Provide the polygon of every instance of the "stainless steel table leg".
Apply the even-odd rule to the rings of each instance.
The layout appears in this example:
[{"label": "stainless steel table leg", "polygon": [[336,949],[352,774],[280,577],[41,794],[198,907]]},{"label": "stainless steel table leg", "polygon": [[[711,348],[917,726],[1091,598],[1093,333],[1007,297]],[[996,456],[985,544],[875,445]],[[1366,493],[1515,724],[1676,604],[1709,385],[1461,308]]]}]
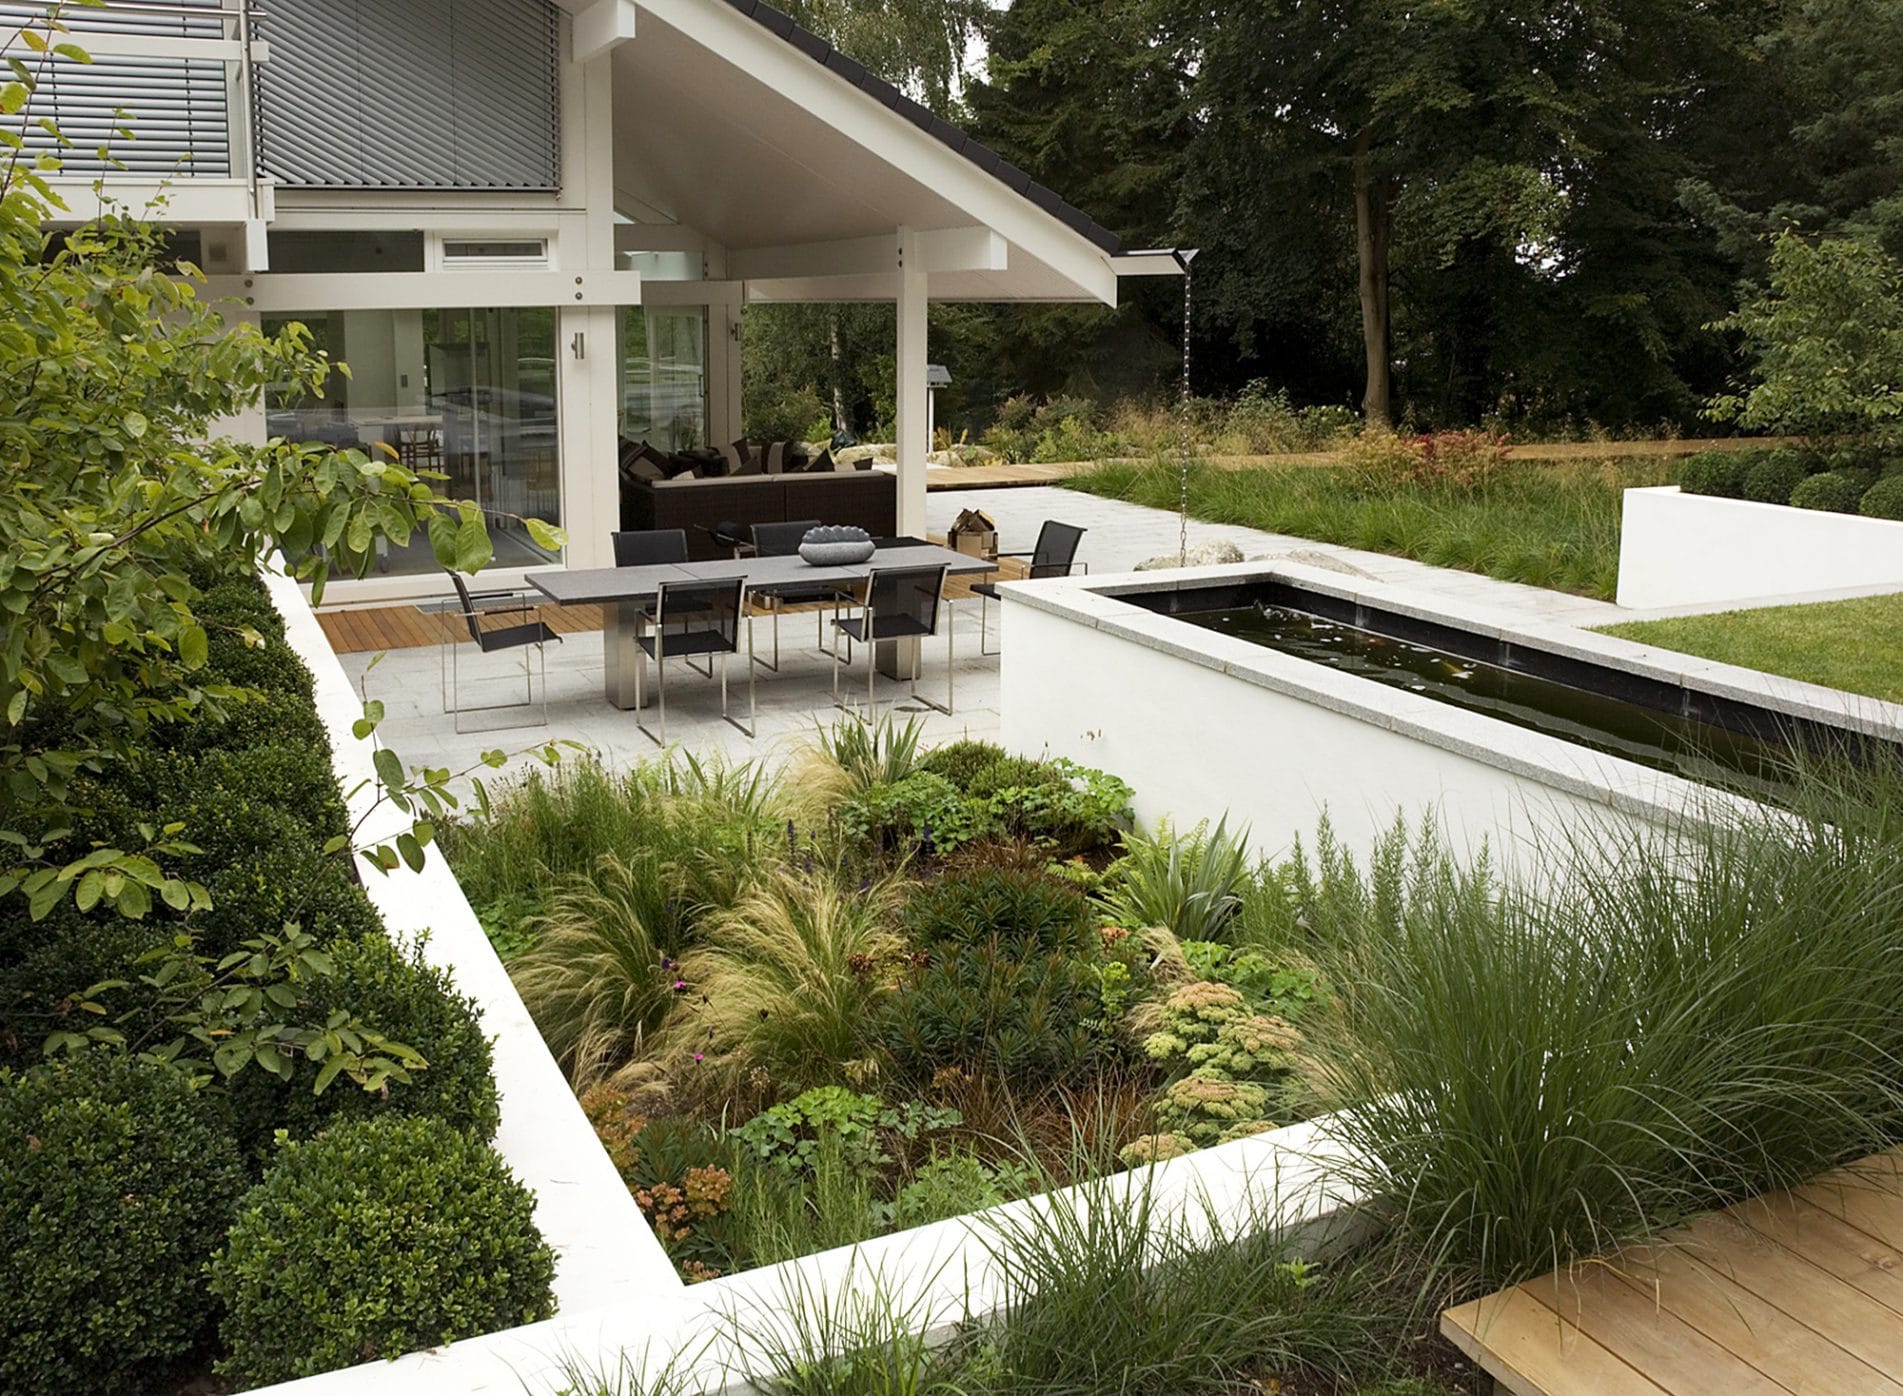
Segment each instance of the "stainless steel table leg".
[{"label": "stainless steel table leg", "polygon": [[917,671],[920,655],[920,641],[916,638],[878,641],[875,645],[875,655],[878,672],[888,677],[904,680],[913,678]]},{"label": "stainless steel table leg", "polygon": [[620,602],[604,606],[604,682],[607,701],[618,709],[631,710],[641,705],[644,696],[642,683],[646,658],[637,640],[646,616],[641,607],[632,603]]}]

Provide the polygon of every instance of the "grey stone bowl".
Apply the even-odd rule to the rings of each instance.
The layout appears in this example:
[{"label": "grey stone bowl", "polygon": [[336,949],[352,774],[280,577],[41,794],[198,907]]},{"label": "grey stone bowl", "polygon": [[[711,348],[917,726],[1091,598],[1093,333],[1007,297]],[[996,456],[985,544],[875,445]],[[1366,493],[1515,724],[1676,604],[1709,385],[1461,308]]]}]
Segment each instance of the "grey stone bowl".
[{"label": "grey stone bowl", "polygon": [[798,553],[807,564],[815,566],[838,566],[856,564],[869,560],[875,552],[873,540],[865,530],[850,526],[820,526],[807,531],[801,543]]}]

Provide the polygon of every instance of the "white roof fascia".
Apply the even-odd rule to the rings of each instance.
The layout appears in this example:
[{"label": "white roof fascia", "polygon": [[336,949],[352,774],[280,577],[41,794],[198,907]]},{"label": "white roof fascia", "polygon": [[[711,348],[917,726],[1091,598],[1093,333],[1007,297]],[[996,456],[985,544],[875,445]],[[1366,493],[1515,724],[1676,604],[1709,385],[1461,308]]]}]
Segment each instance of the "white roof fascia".
[{"label": "white roof fascia", "polygon": [[648,13],[775,90],[879,159],[907,174],[1078,287],[1085,297],[1113,306],[1117,304],[1117,277],[1109,254],[932,136],[721,0],[643,0]]}]

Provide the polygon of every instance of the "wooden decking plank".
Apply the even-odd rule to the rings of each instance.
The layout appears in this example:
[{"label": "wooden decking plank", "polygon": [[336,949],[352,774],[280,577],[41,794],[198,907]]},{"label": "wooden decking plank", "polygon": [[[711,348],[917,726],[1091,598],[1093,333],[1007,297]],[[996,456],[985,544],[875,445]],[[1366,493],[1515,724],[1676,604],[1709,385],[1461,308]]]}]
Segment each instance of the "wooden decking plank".
[{"label": "wooden decking plank", "polygon": [[1701,1259],[1715,1271],[1779,1309],[1826,1341],[1846,1350],[1883,1373],[1903,1373],[1903,1323],[1884,1305],[1726,1214],[1712,1214],[1690,1224],[1678,1234],[1692,1241]]},{"label": "wooden decking plank", "polygon": [[1517,1287],[1443,1312],[1440,1327],[1443,1335],[1515,1396],[1668,1396],[1665,1390],[1598,1342],[1558,1316],[1556,1312]]},{"label": "wooden decking plank", "polygon": [[1731,1213],[1743,1223],[1846,1282],[1899,1315],[1903,1322],[1903,1253],[1806,1200],[1784,1193],[1776,1198],[1745,1203],[1733,1208]]},{"label": "wooden decking plank", "polygon": [[1903,1386],[1835,1342],[1825,1338],[1769,1299],[1735,1283],[1721,1269],[1726,1252],[1719,1252],[1708,1265],[1698,1251],[1670,1244],[1627,1248],[1601,1268],[1688,1325],[1798,1396],[1836,1396],[1849,1391],[1865,1396],[1903,1396]]},{"label": "wooden decking plank", "polygon": [[345,636],[347,649],[351,652],[362,652],[377,649],[376,637],[363,620],[360,612],[354,611],[338,612],[336,618],[339,626]]},{"label": "wooden decking plank", "polygon": [[1590,1262],[1525,1283],[1521,1289],[1663,1389],[1677,1396],[1703,1396],[1722,1391],[1728,1396],[1789,1396],[1787,1388],[1621,1280],[1605,1263]]}]

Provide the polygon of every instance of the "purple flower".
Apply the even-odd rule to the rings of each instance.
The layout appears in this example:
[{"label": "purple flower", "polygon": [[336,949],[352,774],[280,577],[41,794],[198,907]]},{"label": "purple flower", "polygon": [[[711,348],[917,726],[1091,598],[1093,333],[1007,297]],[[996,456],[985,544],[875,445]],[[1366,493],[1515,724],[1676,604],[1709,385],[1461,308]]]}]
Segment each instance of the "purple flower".
[{"label": "purple flower", "polygon": [[673,983],[673,991],[677,993],[683,993],[687,991],[688,986],[685,980],[677,979]]}]

